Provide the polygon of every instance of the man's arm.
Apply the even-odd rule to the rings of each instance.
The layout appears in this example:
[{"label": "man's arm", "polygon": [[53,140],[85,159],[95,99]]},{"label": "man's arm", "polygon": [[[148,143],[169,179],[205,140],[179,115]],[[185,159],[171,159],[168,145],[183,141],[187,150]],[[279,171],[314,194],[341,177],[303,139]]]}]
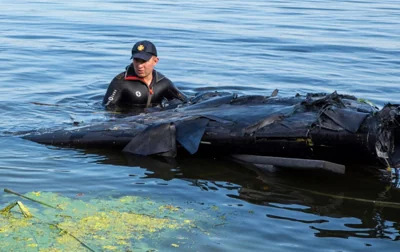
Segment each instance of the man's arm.
[{"label": "man's arm", "polygon": [[186,102],[188,100],[187,96],[183,93],[171,82],[170,83],[168,90],[168,96],[170,97],[165,97],[169,100],[176,99],[182,100],[180,101]]},{"label": "man's arm", "polygon": [[121,90],[122,79],[118,76],[114,78],[111,82],[103,99],[103,104],[106,108],[107,109],[115,109],[117,106],[121,97]]}]

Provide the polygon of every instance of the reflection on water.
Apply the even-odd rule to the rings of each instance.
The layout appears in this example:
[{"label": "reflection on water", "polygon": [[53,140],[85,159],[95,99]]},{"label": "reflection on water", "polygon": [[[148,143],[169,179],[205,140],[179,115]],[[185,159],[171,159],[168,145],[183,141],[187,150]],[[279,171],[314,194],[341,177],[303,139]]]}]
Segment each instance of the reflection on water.
[{"label": "reflection on water", "polygon": [[[281,171],[273,173],[267,173],[255,168],[251,170],[230,160],[209,159],[192,157],[184,157],[176,160],[172,159],[145,157],[123,154],[116,152],[103,152],[104,158],[100,163],[146,168],[145,176],[140,179],[161,179],[167,181],[178,179],[189,181],[191,185],[206,191],[215,191],[222,190],[227,192],[227,196],[243,200],[252,204],[285,210],[283,215],[270,214],[269,208],[265,208],[267,218],[281,220],[303,224],[313,230],[316,237],[326,237],[347,238],[351,237],[364,238],[376,238],[389,239],[395,241],[400,239],[399,213],[400,205],[400,191],[394,184],[380,181],[379,178],[373,177],[369,178],[361,177],[357,174],[337,175],[325,173],[318,173],[287,171]],[[335,221],[331,222],[332,217]]]}]

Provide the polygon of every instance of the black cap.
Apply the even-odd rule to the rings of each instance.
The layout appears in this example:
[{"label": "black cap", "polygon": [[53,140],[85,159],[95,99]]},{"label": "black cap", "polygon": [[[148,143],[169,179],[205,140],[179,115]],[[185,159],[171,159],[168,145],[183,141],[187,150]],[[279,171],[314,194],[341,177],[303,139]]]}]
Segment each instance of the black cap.
[{"label": "black cap", "polygon": [[155,46],[152,42],[145,40],[144,41],[140,41],[135,44],[132,49],[132,55],[131,59],[134,58],[143,59],[141,60],[147,61],[153,56],[157,56],[157,51]]}]

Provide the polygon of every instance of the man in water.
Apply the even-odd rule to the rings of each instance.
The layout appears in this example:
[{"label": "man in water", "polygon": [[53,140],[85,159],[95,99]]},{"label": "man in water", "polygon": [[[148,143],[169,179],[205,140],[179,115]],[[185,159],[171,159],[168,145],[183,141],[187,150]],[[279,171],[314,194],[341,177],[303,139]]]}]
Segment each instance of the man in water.
[{"label": "man in water", "polygon": [[163,101],[168,101],[176,99],[183,101],[187,100],[186,96],[176,88],[172,82],[166,77],[154,69],[159,60],[157,56],[157,51],[155,46],[151,41],[144,40],[136,43],[132,49],[132,63],[126,67],[126,71],[119,74],[112,80],[104,97],[103,104],[108,109],[115,110],[142,107],[153,107],[158,105],[162,105]]}]

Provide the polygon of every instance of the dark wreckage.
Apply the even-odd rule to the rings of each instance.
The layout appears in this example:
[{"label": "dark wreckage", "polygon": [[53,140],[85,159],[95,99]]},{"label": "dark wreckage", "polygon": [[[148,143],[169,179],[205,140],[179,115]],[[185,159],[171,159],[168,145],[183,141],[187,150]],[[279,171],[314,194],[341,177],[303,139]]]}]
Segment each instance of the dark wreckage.
[{"label": "dark wreckage", "polygon": [[143,156],[158,155],[173,157],[177,155],[196,154],[212,156],[233,155],[245,161],[261,160],[253,163],[262,163],[266,160],[278,160],[278,163],[270,163],[277,166],[289,160],[289,165],[295,166],[304,161],[320,160],[345,165],[353,164],[370,166],[374,169],[398,168],[400,164],[400,105],[387,104],[380,110],[367,102],[350,95],[340,95],[335,92],[331,94],[310,94],[291,97],[248,95],[239,96],[235,94],[227,93],[209,92],[193,97],[188,103],[168,106],[161,110],[120,118],[113,118],[108,121],[93,125],[79,126],[73,128],[53,131],[38,131],[25,136],[25,138],[39,143],[66,147],[119,149],[125,152]]}]

